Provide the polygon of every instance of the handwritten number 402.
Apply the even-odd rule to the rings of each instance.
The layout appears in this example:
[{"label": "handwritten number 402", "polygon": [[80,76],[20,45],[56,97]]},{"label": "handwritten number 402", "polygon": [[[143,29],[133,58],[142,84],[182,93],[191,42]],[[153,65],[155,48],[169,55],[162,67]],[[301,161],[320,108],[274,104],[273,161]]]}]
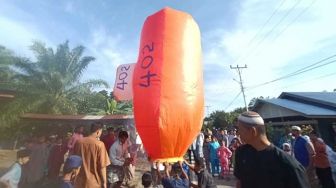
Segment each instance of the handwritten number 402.
[{"label": "handwritten number 402", "polygon": [[146,52],[146,51],[150,52],[154,51],[154,44],[153,41],[150,45],[148,44],[143,47],[142,52],[143,56]]},{"label": "handwritten number 402", "polygon": [[[123,90],[125,89],[125,85],[129,84],[124,80],[126,79],[128,75],[127,72],[122,72],[118,75],[118,79],[117,88]],[[130,65],[126,66],[122,66],[120,70],[123,71],[128,71],[130,69]]]},{"label": "handwritten number 402", "polygon": [[143,47],[142,51],[142,55],[144,56],[142,60],[141,61],[141,68],[147,70],[147,73],[146,73],[140,77],[140,79],[145,81],[145,83],[143,83],[143,82],[139,84],[141,87],[149,87],[151,84],[151,77],[153,77],[157,75],[153,73],[150,72],[149,68],[152,64],[154,60],[153,55],[152,57],[152,53],[154,50],[154,44],[153,42],[150,44],[148,44]]}]

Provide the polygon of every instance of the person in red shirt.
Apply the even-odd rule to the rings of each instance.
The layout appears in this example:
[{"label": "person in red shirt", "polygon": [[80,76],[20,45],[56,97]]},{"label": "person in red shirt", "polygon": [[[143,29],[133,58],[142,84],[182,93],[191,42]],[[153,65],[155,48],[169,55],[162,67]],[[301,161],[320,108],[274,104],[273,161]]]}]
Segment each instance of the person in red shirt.
[{"label": "person in red shirt", "polygon": [[60,170],[62,165],[64,161],[64,156],[67,151],[67,146],[64,142],[62,137],[60,135],[57,139],[56,143],[54,146],[53,145],[49,154],[48,163],[48,178],[51,180],[57,180],[57,179],[59,176]]},{"label": "person in red shirt", "polygon": [[314,147],[316,154],[313,159],[313,164],[315,168],[316,172],[316,174],[323,188],[335,188],[335,184],[333,180],[332,175],[330,164],[327,153],[326,149],[326,145],[321,138],[318,137],[316,131],[312,131],[309,135],[310,138]]},{"label": "person in red shirt", "polygon": [[74,130],[74,132],[71,138],[69,139],[68,144],[69,153],[70,155],[73,154],[73,150],[75,145],[77,141],[83,138],[84,127],[81,125],[79,126],[77,126]]},{"label": "person in red shirt", "polygon": [[109,151],[110,147],[112,146],[116,139],[116,137],[114,131],[112,127],[109,127],[107,130],[107,134],[102,138],[102,142],[103,142],[105,146],[107,151]]}]

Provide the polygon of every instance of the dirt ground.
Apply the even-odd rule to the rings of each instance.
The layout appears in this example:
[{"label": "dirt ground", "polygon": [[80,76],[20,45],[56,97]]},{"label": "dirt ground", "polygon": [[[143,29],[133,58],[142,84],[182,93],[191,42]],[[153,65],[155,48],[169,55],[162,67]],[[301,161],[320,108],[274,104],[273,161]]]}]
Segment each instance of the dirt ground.
[{"label": "dirt ground", "polygon": [[[150,170],[150,165],[147,160],[140,158],[137,160],[136,167],[135,176],[135,180],[131,182],[126,186],[124,187],[136,188],[140,188],[142,187],[141,182],[141,177],[143,173]],[[0,150],[0,176],[2,176],[11,165],[15,162],[16,158],[16,151],[10,150]],[[219,179],[216,177],[214,178],[216,183],[218,186],[218,188],[229,188],[234,187],[235,182],[232,174],[230,176],[230,180],[224,179]]]},{"label": "dirt ground", "polygon": [[16,159],[16,151],[10,150],[0,150],[0,176],[13,164]]}]

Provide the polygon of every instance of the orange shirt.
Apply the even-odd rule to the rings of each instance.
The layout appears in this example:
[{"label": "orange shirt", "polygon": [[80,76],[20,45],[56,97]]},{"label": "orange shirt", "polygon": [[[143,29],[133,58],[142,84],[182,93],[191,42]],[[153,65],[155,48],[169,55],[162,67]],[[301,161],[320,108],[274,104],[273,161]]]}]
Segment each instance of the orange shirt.
[{"label": "orange shirt", "polygon": [[320,168],[326,168],[330,167],[330,165],[326,151],[326,145],[322,141],[318,140],[312,142],[315,150],[316,154],[313,159],[314,165],[315,167]]},{"label": "orange shirt", "polygon": [[104,143],[94,138],[90,137],[86,137],[76,142],[74,149],[74,154],[82,157],[83,163],[79,173],[75,181],[75,187],[86,188],[101,188],[103,183],[101,173],[101,169],[106,167],[110,164],[110,160],[107,153]]}]

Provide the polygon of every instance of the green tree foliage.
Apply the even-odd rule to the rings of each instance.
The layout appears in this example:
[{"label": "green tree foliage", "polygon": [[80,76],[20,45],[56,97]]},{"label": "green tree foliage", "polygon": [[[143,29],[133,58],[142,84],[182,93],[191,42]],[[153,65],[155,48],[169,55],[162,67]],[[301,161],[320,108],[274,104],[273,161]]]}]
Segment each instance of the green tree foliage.
[{"label": "green tree foliage", "polygon": [[106,100],[107,106],[107,108],[105,110],[106,114],[133,114],[133,103],[131,101],[123,102],[119,102],[112,98]]},{"label": "green tree foliage", "polygon": [[95,58],[90,56],[83,56],[84,50],[84,46],[78,46],[71,49],[67,41],[57,46],[56,50],[45,46],[45,44],[38,42],[34,42],[31,49],[35,55],[36,60],[33,61],[25,59],[21,59],[13,64],[11,69],[14,74],[11,81],[11,84],[16,92],[16,97],[14,101],[6,104],[6,111],[1,114],[1,118],[16,119],[22,114],[26,112],[52,114],[78,114],[78,101],[85,101],[91,93],[92,88],[98,86],[103,86],[108,87],[108,85],[105,81],[96,79],[82,82],[80,80],[83,73],[89,64],[95,60]]},{"label": "green tree foliage", "polygon": [[212,127],[219,128],[227,128],[229,124],[227,119],[228,115],[228,114],[223,111],[215,111],[210,114],[210,118],[212,121]]},{"label": "green tree foliage", "polygon": [[87,94],[86,94],[78,100],[77,101],[77,108],[78,114],[100,115],[104,115],[105,114],[105,110],[107,107],[106,101],[108,98],[108,96],[106,96],[103,94],[99,92],[92,92]]},{"label": "green tree foliage", "polygon": [[116,101],[113,97],[113,92],[111,92],[108,96],[108,91],[104,90],[102,90],[98,92],[92,92],[88,94],[85,95],[81,101],[77,101],[78,104],[77,109],[79,114],[99,115],[114,114],[133,114],[133,105],[131,101],[123,102],[125,101]]},{"label": "green tree foliage", "polygon": [[24,61],[24,59],[19,57],[14,56],[13,52],[0,45],[0,89],[4,90],[5,89],[9,89],[11,88],[11,84],[10,83],[13,78],[14,74],[14,72],[12,69],[15,64],[21,61]]},{"label": "green tree foliage", "polygon": [[251,99],[248,105],[249,110],[251,110],[254,106],[258,100],[259,99],[263,100],[264,99],[270,99],[269,95],[268,97],[259,96],[261,97],[255,97]]},{"label": "green tree foliage", "polygon": [[222,128],[227,129],[234,125],[235,121],[235,120],[239,115],[240,114],[245,111],[245,108],[239,107],[241,108],[237,108],[230,112],[221,111],[217,111],[213,112],[207,117],[205,118],[206,124],[206,128],[211,128],[213,127],[218,128]]}]

